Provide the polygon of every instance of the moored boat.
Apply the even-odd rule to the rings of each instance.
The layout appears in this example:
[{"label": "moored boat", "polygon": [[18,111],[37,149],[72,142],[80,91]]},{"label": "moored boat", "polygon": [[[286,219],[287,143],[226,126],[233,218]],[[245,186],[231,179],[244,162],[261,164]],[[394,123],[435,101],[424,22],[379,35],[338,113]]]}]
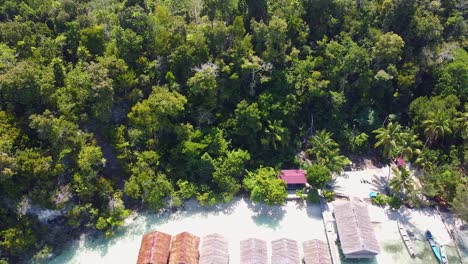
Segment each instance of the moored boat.
[{"label": "moored boat", "polygon": [[438,261],[440,263],[442,262],[442,258],[439,250],[433,238],[432,234],[428,229],[426,232],[426,238],[428,241],[432,249],[432,250]]},{"label": "moored boat", "polygon": [[441,258],[441,262],[439,263],[444,264],[448,264],[448,261],[446,253],[445,247],[446,246],[442,245],[440,247]]},{"label": "moored boat", "polygon": [[415,257],[415,254],[413,242],[412,242],[406,229],[401,225],[399,221],[397,221],[397,225],[399,230],[399,232],[408,251],[411,257]]}]

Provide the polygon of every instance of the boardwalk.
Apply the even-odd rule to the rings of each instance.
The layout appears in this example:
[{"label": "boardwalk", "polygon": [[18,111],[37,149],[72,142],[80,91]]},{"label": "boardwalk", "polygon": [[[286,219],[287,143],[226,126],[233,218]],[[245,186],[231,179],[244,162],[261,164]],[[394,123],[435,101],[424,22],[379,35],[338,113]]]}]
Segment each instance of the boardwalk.
[{"label": "boardwalk", "polygon": [[324,198],[321,197],[320,201],[320,205],[322,213],[322,216],[325,228],[327,239],[330,251],[333,264],[341,264],[341,261],[338,247],[335,242],[338,239],[335,226],[336,226],[334,218],[332,212],[333,212],[331,207],[332,205],[326,202]]}]

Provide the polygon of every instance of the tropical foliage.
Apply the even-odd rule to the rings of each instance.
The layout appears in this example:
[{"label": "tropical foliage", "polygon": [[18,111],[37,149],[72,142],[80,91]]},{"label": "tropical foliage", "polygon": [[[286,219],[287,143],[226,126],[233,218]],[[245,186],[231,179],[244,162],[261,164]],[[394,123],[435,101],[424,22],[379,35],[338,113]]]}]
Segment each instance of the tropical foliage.
[{"label": "tropical foliage", "polygon": [[411,192],[415,189],[415,183],[411,175],[411,174],[406,168],[402,167],[399,167],[395,168],[395,167],[391,170],[393,170],[393,178],[390,180],[389,185],[393,192],[397,195],[401,192],[405,194],[407,194]]},{"label": "tropical foliage", "polygon": [[327,183],[332,180],[332,174],[330,170],[325,166],[321,165],[313,165],[308,167],[306,171],[307,173],[307,180],[309,184],[313,187],[318,189],[322,189],[326,183]]},{"label": "tropical foliage", "polygon": [[[461,0],[356,1],[352,0],[176,0],[1,0],[0,5],[0,231],[0,262],[21,263],[59,249],[60,245],[83,232],[92,231],[111,235],[132,209],[156,211],[167,206],[178,207],[187,199],[194,198],[207,205],[230,201],[236,195],[248,192],[254,200],[280,205],[285,196],[284,184],[276,178],[276,170],[293,167],[297,153],[306,152],[317,172],[311,172],[310,182],[320,187],[332,175],[338,175],[356,154],[392,158],[402,156],[421,170],[423,191],[431,201],[443,203],[467,220],[465,204],[467,160],[468,65],[466,11]],[[37,217],[32,208],[53,210],[59,215],[48,222]]]},{"label": "tropical foliage", "polygon": [[244,180],[244,185],[247,190],[251,192],[250,197],[252,201],[257,202],[264,202],[268,205],[283,204],[287,195],[286,189],[286,185],[284,181],[278,178],[278,174],[273,168],[269,167],[263,167],[258,169],[254,172],[250,172]]},{"label": "tropical foliage", "polygon": [[[342,172],[346,165],[350,164],[350,160],[346,157],[338,153],[340,152],[339,145],[332,138],[332,133],[328,132],[325,130],[321,130],[316,134],[311,137],[309,141],[310,147],[306,152],[309,154],[311,159],[317,164],[322,166],[320,169],[324,167],[328,169],[331,172],[338,173]],[[315,173],[313,171],[309,170],[311,173]]]}]

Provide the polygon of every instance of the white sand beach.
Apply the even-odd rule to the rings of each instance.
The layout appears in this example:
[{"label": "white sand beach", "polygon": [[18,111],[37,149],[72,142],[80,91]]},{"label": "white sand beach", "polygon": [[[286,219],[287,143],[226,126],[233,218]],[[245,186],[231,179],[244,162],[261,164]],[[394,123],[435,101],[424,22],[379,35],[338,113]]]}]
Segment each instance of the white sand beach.
[{"label": "white sand beach", "polygon": [[[185,204],[184,209],[174,213],[144,214],[137,214],[135,218],[128,219],[124,227],[118,229],[115,235],[110,237],[88,238],[83,236],[79,241],[71,242],[70,247],[50,262],[54,264],[71,263],[132,263],[136,262],[141,239],[144,234],[154,229],[174,235],[186,231],[201,237],[211,233],[218,233],[226,237],[229,243],[230,263],[239,263],[239,244],[242,239],[253,237],[266,240],[269,246],[271,241],[283,237],[296,240],[300,243],[306,240],[315,239],[326,240],[322,217],[319,205],[306,206],[295,202],[289,202],[284,206],[269,207],[264,205],[255,205],[247,199],[236,198],[233,202],[212,207],[200,207],[196,201],[190,201]],[[443,224],[441,216],[434,210],[429,208],[421,209],[409,209],[403,206],[400,210],[396,211],[368,204],[368,209],[381,250],[377,258],[369,261],[343,261],[343,263],[375,263],[382,264],[405,263],[417,263],[426,264],[437,263],[424,237],[425,230],[429,229],[434,235],[437,242],[446,245],[450,263],[460,263],[455,250],[455,244]],[[384,180],[388,174],[388,167],[381,169],[370,169],[358,171],[347,172],[347,177],[339,177],[334,183],[336,190],[362,199],[367,198],[370,191],[382,191],[379,179]],[[397,229],[396,220],[400,221],[411,232],[416,248],[416,258],[410,257],[402,241]],[[371,183],[361,183],[359,179],[366,179]],[[299,249],[302,255],[302,244]]]},{"label": "white sand beach", "polygon": [[[239,263],[239,244],[242,239],[254,237],[266,240],[269,246],[271,241],[283,237],[294,239],[301,243],[306,240],[315,239],[326,241],[319,205],[309,206],[300,205],[295,202],[288,202],[285,206],[279,207],[256,206],[244,199],[237,198],[234,202],[207,209],[201,207],[195,202],[191,201],[185,205],[185,211],[172,214],[165,213],[153,215],[140,215],[135,219],[127,222],[126,226],[120,229],[114,237],[93,239],[83,238],[79,241],[73,243],[69,249],[54,259],[50,263],[128,263],[136,262],[142,235],[152,230],[157,230],[175,235],[181,232],[188,231],[201,237],[210,233],[219,233],[226,237],[229,243],[230,263]],[[302,244],[299,251],[302,252]]]},{"label": "white sand beach", "polygon": [[[387,180],[388,174],[388,167],[381,168],[375,168],[356,171],[348,171],[342,174],[342,176],[337,177],[335,181],[331,184],[336,192],[350,196],[361,198],[369,198],[369,193],[372,191],[384,193],[384,188]],[[365,180],[368,182],[361,182]]]}]

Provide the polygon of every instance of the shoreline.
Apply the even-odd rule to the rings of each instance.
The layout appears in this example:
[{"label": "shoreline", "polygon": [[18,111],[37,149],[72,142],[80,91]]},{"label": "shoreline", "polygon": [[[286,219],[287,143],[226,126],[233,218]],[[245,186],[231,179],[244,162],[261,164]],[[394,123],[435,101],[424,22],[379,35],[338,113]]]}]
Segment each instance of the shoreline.
[{"label": "shoreline", "polygon": [[[66,254],[71,255],[71,259],[87,250],[87,245],[97,245],[98,251],[102,248],[111,247],[125,236],[129,236],[127,243],[133,246],[133,255],[137,253],[142,235],[147,232],[155,230],[162,226],[169,226],[168,230],[160,230],[175,235],[180,231],[188,231],[201,236],[206,235],[208,232],[200,232],[196,229],[205,229],[203,219],[216,217],[232,223],[248,223],[252,231],[250,237],[256,237],[258,230],[268,233],[266,240],[275,237],[274,233],[281,229],[281,225],[287,225],[288,220],[303,229],[311,228],[304,222],[313,215],[313,221],[319,221],[320,225],[316,222],[313,227],[319,231],[315,233],[315,237],[311,236],[307,239],[318,238],[327,242],[325,227],[321,213],[319,203],[310,205],[303,201],[288,201],[282,206],[271,206],[253,203],[246,194],[239,194],[231,202],[212,205],[200,205],[195,198],[185,201],[181,207],[175,208],[167,205],[157,212],[137,207],[133,208],[130,216],[125,219],[122,226],[114,230],[114,235],[106,236],[98,230],[74,230],[68,229],[66,242],[61,244],[54,252],[53,258],[49,259],[50,263],[61,263],[54,260]],[[401,250],[401,239],[398,233],[394,233],[397,227],[391,223],[398,220],[407,225],[417,233],[423,234],[424,228],[430,228],[439,242],[446,244],[450,248],[460,248],[464,260],[468,262],[468,250],[463,251],[460,244],[455,242],[451,235],[445,228],[442,219],[453,229],[460,230],[463,224],[452,212],[442,212],[438,214],[435,209],[430,207],[416,208],[408,208],[404,206],[398,210],[393,210],[373,205],[367,202],[370,217],[374,223],[375,230],[384,225],[388,230],[383,229],[379,234],[379,242],[383,246],[395,247]],[[383,178],[388,172],[388,167],[371,167],[366,169],[345,172],[345,176],[338,176],[333,182],[333,187],[338,193],[342,192],[367,201],[369,190],[376,191],[381,191]],[[171,225],[192,218],[199,222],[193,226],[183,223],[187,230]],[[391,254],[380,254],[376,260],[379,264],[390,263],[389,258],[398,257]],[[240,236],[227,236],[229,242],[234,243],[239,243]],[[366,185],[358,180],[366,179],[370,182]],[[316,208],[314,213],[308,213],[308,208]],[[291,238],[301,238],[297,231]],[[104,250],[101,257],[105,258],[108,250]],[[245,203],[239,212],[239,203]],[[224,235],[222,229],[218,228],[220,234]],[[281,238],[280,231],[275,238]],[[237,247],[233,247],[234,253],[238,251]],[[238,220],[234,221],[229,220],[231,217]],[[62,226],[56,230],[64,230]],[[140,225],[144,228],[134,228]],[[282,237],[288,237],[286,232]],[[425,241],[423,237],[417,240]],[[426,245],[422,242],[421,247]],[[262,234],[258,237],[262,239]]]},{"label": "shoreline", "polygon": [[230,258],[234,264],[239,256],[239,244],[240,240],[251,237],[263,239],[269,242],[274,239],[285,237],[296,240],[300,243],[307,240],[318,239],[326,241],[319,205],[300,206],[295,202],[289,202],[284,206],[255,205],[247,199],[237,197],[232,203],[205,208],[192,201],[185,205],[187,210],[171,213],[167,212],[151,213],[140,213],[136,218],[132,218],[116,231],[114,236],[107,238],[103,236],[83,237],[77,241],[73,241],[71,246],[53,259],[48,263],[81,263],[80,260],[85,258],[92,262],[101,263],[110,263],[118,260],[128,262],[135,262],[142,235],[150,231],[157,230],[173,235],[186,231],[201,237],[210,233],[218,233],[226,237],[229,243]]},{"label": "shoreline", "polygon": [[[113,236],[107,237],[99,233],[87,234],[81,234],[78,239],[71,241],[53,258],[48,262],[52,264],[63,263],[84,263],[85,258],[98,263],[114,263],[118,260],[129,262],[135,261],[143,234],[156,230],[175,235],[183,231],[187,231],[201,237],[210,233],[219,233],[227,238],[229,245],[230,258],[234,264],[239,256],[239,244],[240,240],[251,237],[263,239],[269,244],[272,240],[285,237],[298,241],[299,247],[302,251],[301,243],[306,240],[317,239],[327,241],[321,210],[319,204],[307,205],[292,201],[283,206],[269,206],[262,204],[254,204],[247,198],[240,196],[230,203],[211,206],[201,206],[193,199],[186,202],[182,210],[172,211],[168,208],[159,212],[133,211],[122,227],[118,228]],[[384,251],[374,260],[380,264],[392,263],[394,258],[400,259],[402,254],[394,254],[386,251],[397,249],[399,253],[406,252],[396,227],[396,220],[401,219],[415,235],[418,245],[422,249],[421,254],[426,254],[427,243],[422,236],[425,227],[429,227],[433,231],[438,242],[446,244],[449,254],[453,253],[454,244],[445,229],[441,229],[439,225],[439,218],[431,213],[433,209],[413,209],[405,208],[395,211],[372,205],[368,205],[369,213],[380,244]],[[427,260],[429,256],[420,256]]]}]

